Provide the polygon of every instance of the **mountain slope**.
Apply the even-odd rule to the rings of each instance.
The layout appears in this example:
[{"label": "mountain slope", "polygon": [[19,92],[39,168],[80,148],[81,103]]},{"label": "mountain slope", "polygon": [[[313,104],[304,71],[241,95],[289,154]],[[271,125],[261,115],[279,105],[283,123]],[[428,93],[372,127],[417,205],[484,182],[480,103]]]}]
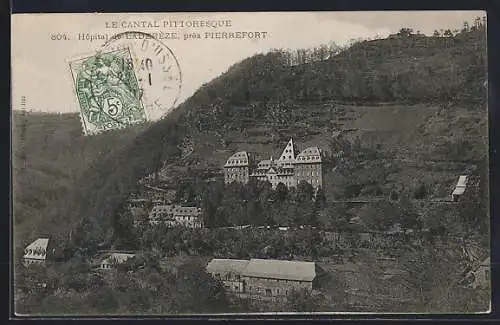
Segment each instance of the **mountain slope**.
[{"label": "mountain slope", "polygon": [[[252,132],[251,140],[256,141],[256,145],[269,145],[269,151],[278,150],[283,139],[292,135],[303,138],[303,142],[319,140],[322,133],[332,131],[342,125],[335,122],[340,114],[339,103],[382,102],[426,102],[435,106],[434,112],[452,105],[467,105],[481,118],[485,119],[485,113],[479,104],[484,99],[485,61],[485,31],[472,31],[448,38],[427,37],[418,35],[397,35],[389,39],[360,42],[331,59],[294,66],[288,65],[282,52],[277,51],[248,58],[230,68],[226,73],[200,88],[195,94],[166,117],[121,146],[110,149],[108,154],[97,158],[68,189],[67,195],[53,209],[44,212],[44,222],[40,229],[63,235],[73,230],[74,245],[93,245],[112,238],[115,218],[129,194],[137,189],[137,180],[153,172],[166,163],[175,163],[181,155],[181,145],[187,139],[194,141],[195,150],[191,159],[200,161],[213,160],[211,168],[219,168],[219,161],[235,148],[244,148]],[[356,114],[356,107],[347,105],[347,111]]]},{"label": "mountain slope", "polygon": [[55,114],[14,111],[12,120],[13,134],[12,141],[13,209],[16,239],[23,240],[30,237],[51,234],[43,231],[39,225],[45,224],[49,230],[52,224],[46,215],[50,209],[57,210],[60,203],[68,189],[76,185],[80,174],[92,165],[97,157],[104,157],[112,150],[127,142],[141,132],[145,125],[91,137],[87,137],[83,135],[78,114]]}]

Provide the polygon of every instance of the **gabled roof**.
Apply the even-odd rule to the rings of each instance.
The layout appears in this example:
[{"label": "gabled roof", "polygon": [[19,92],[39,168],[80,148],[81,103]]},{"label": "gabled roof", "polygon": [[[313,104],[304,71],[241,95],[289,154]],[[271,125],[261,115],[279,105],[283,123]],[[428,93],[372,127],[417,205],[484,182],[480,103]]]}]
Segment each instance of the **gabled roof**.
[{"label": "gabled roof", "polygon": [[112,263],[121,264],[125,262],[129,259],[135,257],[135,254],[125,253],[111,253],[101,261],[101,265],[103,263]]},{"label": "gabled roof", "polygon": [[44,259],[46,258],[47,250],[49,239],[47,238],[39,238],[26,247],[25,252],[24,258],[35,259]]},{"label": "gabled roof", "polygon": [[319,148],[315,146],[316,147],[311,147],[307,148],[304,150],[296,157],[295,162],[296,163],[300,164],[305,163],[321,163],[322,161],[321,152]]},{"label": "gabled roof", "polygon": [[280,260],[256,259],[251,259],[250,261],[244,270],[242,275],[250,277],[258,277],[300,281],[311,281],[316,277],[315,262],[290,261]]},{"label": "gabled roof", "polygon": [[468,178],[468,176],[462,175],[459,178],[459,179],[456,186],[466,186]]},{"label": "gabled roof", "polygon": [[175,216],[182,216],[187,215],[191,216],[193,215],[197,215],[201,214],[201,208],[195,207],[187,207],[177,206],[174,210],[174,212],[173,212]]},{"label": "gabled roof", "polygon": [[277,160],[280,162],[291,162],[295,160],[296,153],[295,151],[295,147],[293,139],[290,139],[288,143],[282,153],[279,159]]},{"label": "gabled roof", "polygon": [[268,171],[267,170],[267,174],[276,174],[277,172],[275,168],[274,167],[270,167]]},{"label": "gabled roof", "polygon": [[212,259],[207,266],[207,271],[211,273],[225,274],[230,273],[238,274],[242,274],[243,270],[249,264],[249,260],[225,259]]},{"label": "gabled roof", "polygon": [[176,206],[174,205],[157,205],[152,208],[151,212],[155,212],[159,213],[161,212],[165,213],[169,213],[173,211]]},{"label": "gabled roof", "polygon": [[234,154],[230,157],[229,158],[224,166],[225,167],[237,167],[248,166],[249,164],[249,156],[247,152],[246,151],[242,151]]},{"label": "gabled roof", "polygon": [[464,175],[460,176],[456,186],[452,194],[453,195],[461,195],[465,192],[467,184],[468,177]]}]

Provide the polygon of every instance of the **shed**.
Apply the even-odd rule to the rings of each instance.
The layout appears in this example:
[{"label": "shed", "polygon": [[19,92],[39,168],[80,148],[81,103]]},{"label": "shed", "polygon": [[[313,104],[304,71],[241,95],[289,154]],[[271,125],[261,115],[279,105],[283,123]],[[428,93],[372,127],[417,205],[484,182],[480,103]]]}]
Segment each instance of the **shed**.
[{"label": "shed", "polygon": [[467,186],[468,176],[464,175],[461,175],[457,183],[453,192],[452,193],[452,197],[453,201],[457,201],[460,196],[465,192]]},{"label": "shed", "polygon": [[25,261],[26,265],[38,262],[38,263],[46,261],[47,256],[47,250],[49,239],[47,238],[39,238],[25,248],[25,253],[23,257]]}]

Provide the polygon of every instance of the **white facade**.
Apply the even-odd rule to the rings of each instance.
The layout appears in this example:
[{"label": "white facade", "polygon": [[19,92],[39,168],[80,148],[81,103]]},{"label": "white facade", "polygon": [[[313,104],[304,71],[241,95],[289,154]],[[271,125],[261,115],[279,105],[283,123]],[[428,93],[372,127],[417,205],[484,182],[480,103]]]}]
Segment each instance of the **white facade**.
[{"label": "white facade", "polygon": [[47,250],[49,239],[47,238],[39,238],[25,248],[25,253],[23,257],[24,259],[25,265],[29,265],[35,263],[40,264],[46,261],[47,255]]},{"label": "white facade", "polygon": [[455,202],[465,191],[467,186],[468,177],[464,175],[461,175],[452,194],[452,198]]},{"label": "white facade", "polygon": [[298,154],[293,139],[290,139],[279,158],[275,161],[273,158],[262,160],[255,165],[247,152],[237,152],[230,157],[224,166],[225,184],[236,182],[246,184],[251,179],[270,182],[274,189],[280,182],[289,187],[296,187],[301,181],[305,181],[317,189],[323,185],[322,158],[321,150],[317,147],[309,147]]},{"label": "white facade", "polygon": [[101,260],[98,267],[102,270],[106,270],[113,269],[115,265],[124,263],[128,260],[135,257],[135,254],[125,253],[109,253],[105,258]]},{"label": "white facade", "polygon": [[184,207],[177,205],[157,205],[159,206],[154,206],[149,215],[149,221],[151,225],[156,225],[161,223],[165,223],[168,227],[174,227],[179,226],[191,228],[203,228],[202,212],[201,208],[195,207]]}]

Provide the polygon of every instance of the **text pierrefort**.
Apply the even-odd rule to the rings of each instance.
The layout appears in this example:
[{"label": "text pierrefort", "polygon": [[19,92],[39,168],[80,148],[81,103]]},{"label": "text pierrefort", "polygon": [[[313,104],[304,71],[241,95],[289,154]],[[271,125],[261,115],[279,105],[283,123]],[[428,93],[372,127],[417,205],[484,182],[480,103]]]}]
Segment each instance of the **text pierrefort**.
[{"label": "text pierrefort", "polygon": [[105,28],[125,28],[129,29],[134,28],[167,28],[165,27],[174,28],[209,28],[228,27],[232,27],[232,20],[160,20],[153,20],[151,21],[109,21],[105,22]]}]

